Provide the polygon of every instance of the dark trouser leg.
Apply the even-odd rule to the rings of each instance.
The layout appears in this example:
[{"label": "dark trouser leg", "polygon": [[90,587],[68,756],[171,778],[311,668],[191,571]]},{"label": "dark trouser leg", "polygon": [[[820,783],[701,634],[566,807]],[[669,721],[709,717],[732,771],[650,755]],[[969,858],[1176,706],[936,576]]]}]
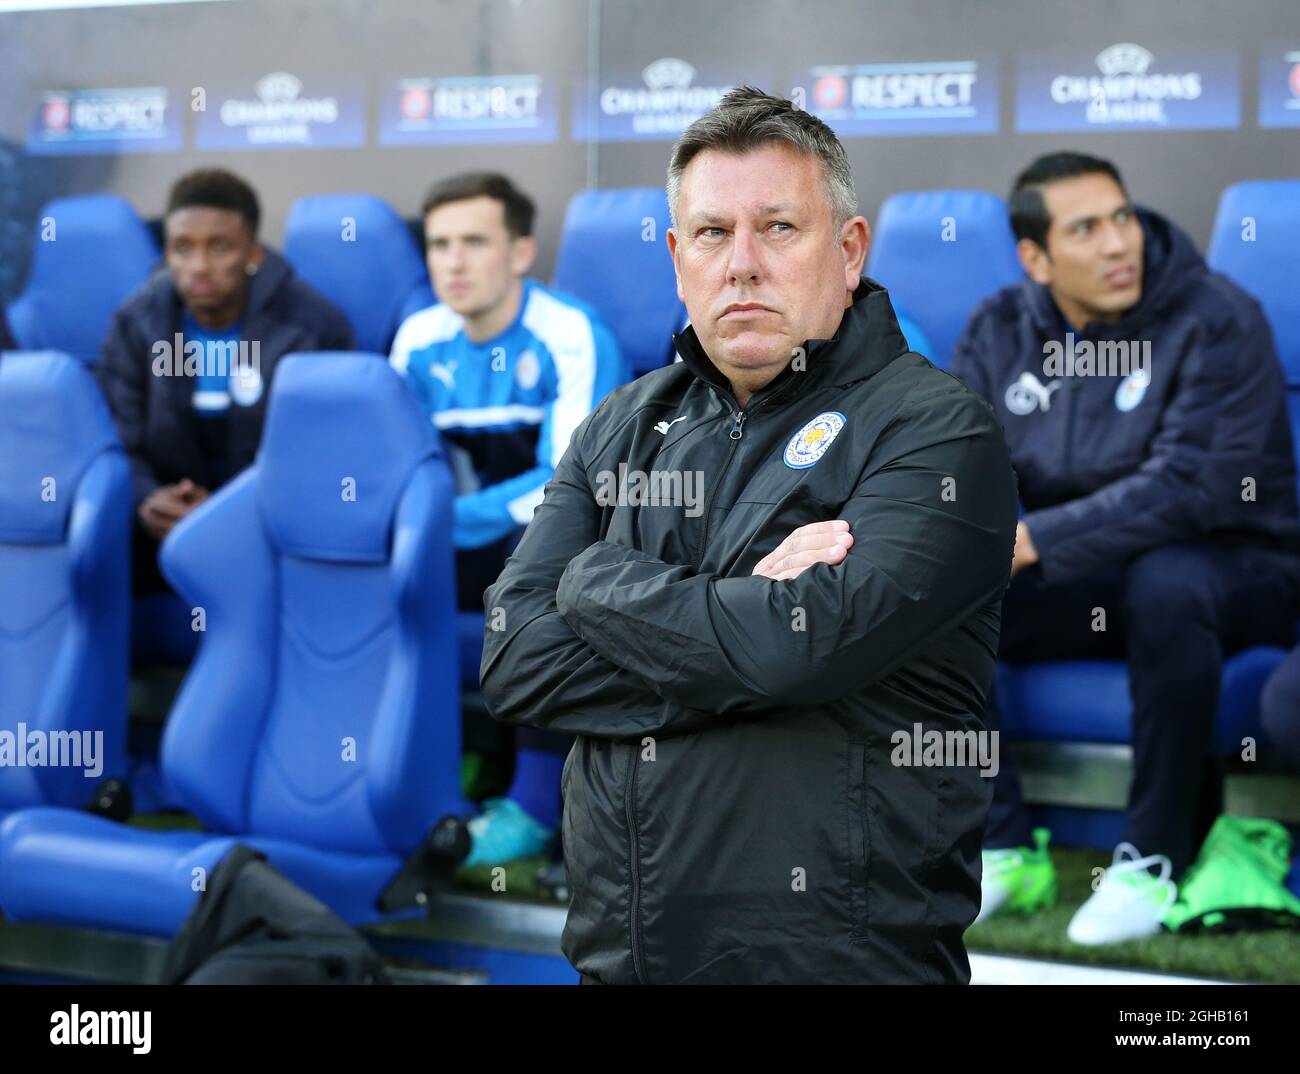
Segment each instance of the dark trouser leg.
[{"label": "dark trouser leg", "polygon": [[1191,864],[1199,844],[1198,809],[1208,779],[1207,770],[1225,654],[1256,644],[1290,644],[1294,632],[1295,594],[1284,576],[1264,559],[1247,550],[1206,543],[1167,545],[1134,558],[1125,572],[1122,605],[1133,707],[1134,774],[1123,838],[1144,853],[1168,855],[1176,878]]},{"label": "dark trouser leg", "polygon": [[[1005,743],[1000,743],[998,772],[994,779],[994,792],[990,806],[983,844],[984,849],[999,849],[1031,845],[1031,827],[1027,810],[1024,804],[1017,770],[1005,747]],[[995,686],[991,685],[983,720],[987,729],[1001,738],[1001,713],[998,705]]]},{"label": "dark trouser leg", "polygon": [[[1015,576],[1004,599],[999,647],[1000,657],[1013,664],[1062,659],[1093,659],[1118,658],[1124,650],[1119,624],[1108,622],[1106,631],[1094,631],[1093,609],[1112,599],[1117,587],[1118,578],[1045,586],[1037,569],[1030,568]],[[983,846],[986,850],[1029,845],[1031,838],[1031,827],[1016,768],[1004,743],[1000,753],[1000,769],[994,780],[994,792]],[[1001,713],[995,691],[992,687],[983,719],[989,730],[1001,730]]]}]

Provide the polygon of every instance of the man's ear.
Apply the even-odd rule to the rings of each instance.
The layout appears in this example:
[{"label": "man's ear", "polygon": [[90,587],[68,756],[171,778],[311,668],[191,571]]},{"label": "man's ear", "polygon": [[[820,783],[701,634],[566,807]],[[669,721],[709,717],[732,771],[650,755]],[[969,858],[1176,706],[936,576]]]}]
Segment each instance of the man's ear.
[{"label": "man's ear", "polygon": [[845,286],[851,292],[855,291],[863,271],[871,240],[870,226],[863,216],[855,216],[845,222],[840,231],[840,243],[845,261]]},{"label": "man's ear", "polygon": [[255,275],[260,268],[264,259],[265,251],[264,247],[255,239],[253,242],[250,253],[245,264],[245,270],[248,275]]},{"label": "man's ear", "polygon": [[676,291],[679,301],[685,302],[681,279],[678,239],[675,229],[669,228],[666,232],[666,240],[669,253],[673,263],[676,281]]},{"label": "man's ear", "polygon": [[1027,275],[1036,283],[1047,287],[1052,281],[1051,260],[1046,250],[1031,239],[1023,238],[1017,242],[1016,250],[1018,257]]},{"label": "man's ear", "polygon": [[534,238],[530,236],[521,236],[512,240],[510,254],[511,270],[513,275],[521,277],[527,274],[537,256],[537,244]]}]

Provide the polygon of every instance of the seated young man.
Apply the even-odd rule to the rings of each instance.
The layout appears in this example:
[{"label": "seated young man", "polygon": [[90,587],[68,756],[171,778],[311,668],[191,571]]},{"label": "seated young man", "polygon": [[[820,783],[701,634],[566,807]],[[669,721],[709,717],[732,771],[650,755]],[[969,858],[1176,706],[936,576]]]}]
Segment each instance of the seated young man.
[{"label": "seated young man", "polygon": [[[979,305],[956,348],[951,371],[992,404],[1007,436],[1024,506],[1003,613],[999,655],[1014,663],[1058,659],[1127,659],[1133,706],[1134,771],[1122,840],[1102,881],[1068,926],[1072,941],[1097,944],[1154,934],[1198,848],[1198,804],[1216,776],[1209,758],[1224,656],[1253,644],[1290,645],[1300,596],[1300,544],[1295,475],[1282,372],[1258,302],[1207,267],[1185,234],[1156,213],[1134,207],[1113,164],[1081,154],[1056,153],[1038,159],[1018,177],[1010,198],[1011,220],[1027,279]],[[1055,877],[1042,828],[1032,834],[1013,765],[1004,750],[985,840],[982,918],[1002,910],[1031,910],[1055,899]],[[996,697],[988,704],[986,723],[999,727]]]},{"label": "seated young man", "polygon": [[176,524],[229,479],[252,463],[261,437],[269,386],[280,358],[291,352],[352,348],[352,332],[342,313],[295,275],[286,261],[257,240],[261,208],[253,188],[234,174],[218,169],[202,169],[181,177],[170,190],[164,220],[164,266],[116,311],[96,372],[132,464],[137,525],[134,539],[133,590],[137,598],[132,650],[137,661],[187,662],[198,642],[187,610],[170,592],[156,564],[159,544]]},{"label": "seated young man", "polygon": [[[462,610],[482,610],[484,590],[495,581],[526,526],[575,429],[609,391],[627,381],[630,375],[613,335],[590,309],[526,276],[536,255],[533,202],[503,175],[472,172],[435,184],[422,206],[430,278],[441,301],[406,318],[394,340],[390,362],[406,378],[446,443],[457,472],[454,536],[459,604]],[[573,737],[521,728],[516,735],[517,755],[514,780],[506,797],[487,800],[483,814],[469,822],[474,846],[465,864],[496,863],[540,852],[550,845],[560,820],[560,770]]]}]

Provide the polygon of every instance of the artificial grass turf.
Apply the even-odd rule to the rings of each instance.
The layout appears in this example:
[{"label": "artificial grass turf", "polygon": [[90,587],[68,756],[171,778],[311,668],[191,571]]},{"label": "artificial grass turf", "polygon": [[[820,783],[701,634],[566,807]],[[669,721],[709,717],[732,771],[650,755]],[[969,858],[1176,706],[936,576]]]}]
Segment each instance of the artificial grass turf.
[{"label": "artificial grass turf", "polygon": [[[997,916],[968,931],[966,939],[969,950],[993,954],[1024,956],[1112,968],[1124,968],[1227,980],[1279,983],[1300,983],[1300,928],[1212,934],[1163,934],[1148,939],[1101,947],[1082,947],[1067,940],[1066,930],[1072,915],[1090,894],[1094,868],[1110,865],[1110,856],[1101,851],[1052,848],[1058,879],[1058,901],[1054,907],[1028,915]],[[509,897],[555,905],[552,900],[538,890],[533,877],[548,861],[544,854],[505,864],[504,880]],[[491,891],[492,866],[458,870],[458,885],[468,890]]]},{"label": "artificial grass turf", "polygon": [[1090,896],[1094,868],[1109,866],[1111,857],[1104,852],[1053,847],[1051,853],[1058,877],[1058,900],[1055,906],[1029,914],[997,915],[966,932],[967,949],[990,954],[1025,956],[1111,968],[1125,968],[1228,980],[1277,983],[1300,983],[1300,927],[1227,933],[1164,933],[1142,940],[1097,947],[1078,946],[1067,939],[1066,930],[1075,910]]},{"label": "artificial grass turf", "polygon": [[[1055,847],[1051,851],[1058,878],[1058,901],[1054,907],[1026,915],[998,915],[967,931],[968,950],[991,954],[1021,956],[1111,968],[1124,968],[1235,981],[1300,984],[1300,928],[1205,934],[1162,934],[1147,939],[1099,947],[1078,946],[1067,939],[1066,930],[1074,911],[1090,896],[1094,868],[1108,866],[1111,858],[1104,852]],[[465,867],[456,872],[456,886],[467,892],[491,892],[514,900],[560,905],[538,888],[534,877],[550,860],[544,853],[504,864],[502,874],[493,875],[494,866]],[[184,814],[137,815],[129,822],[138,827],[158,829],[199,826]],[[493,891],[494,878],[499,886],[504,879],[505,889]]]}]

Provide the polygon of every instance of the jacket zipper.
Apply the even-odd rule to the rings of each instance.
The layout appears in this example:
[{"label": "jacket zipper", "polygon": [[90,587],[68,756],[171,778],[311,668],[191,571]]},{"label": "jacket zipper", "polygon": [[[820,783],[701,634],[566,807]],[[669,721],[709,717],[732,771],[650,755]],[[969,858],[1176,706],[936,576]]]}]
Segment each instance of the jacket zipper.
[{"label": "jacket zipper", "polygon": [[[637,758],[638,744],[629,743],[629,774],[625,796],[625,811],[628,821],[631,850],[631,895],[630,899],[631,949],[634,972],[639,983],[647,984],[642,947],[639,917],[640,892],[639,875],[639,834],[636,821],[635,800],[635,783],[639,762]],[[732,412],[732,425],[728,432],[731,446],[706,507],[704,528],[697,564],[702,561],[707,542],[712,506],[738,447],[749,412],[744,407]],[[756,409],[783,392],[779,391],[755,404]]]},{"label": "jacket zipper", "polygon": [[1067,409],[1065,427],[1065,435],[1063,475],[1067,482],[1071,478],[1073,447],[1073,431],[1076,408],[1077,393],[1076,389],[1078,385],[1077,378],[1067,381]]},{"label": "jacket zipper", "polygon": [[629,742],[629,772],[625,797],[625,809],[628,821],[631,847],[631,879],[632,885],[630,901],[631,949],[634,973],[640,984],[647,984],[642,950],[639,917],[640,890],[639,883],[639,835],[636,820],[634,799],[636,775],[639,765],[637,744]]},{"label": "jacket zipper", "polygon": [[729,432],[729,437],[732,443],[717,480],[706,505],[704,526],[696,562],[697,567],[702,561],[706,550],[713,504],[733,459],[743,434],[743,427],[749,413],[743,408],[734,412],[732,416],[733,423]]},{"label": "jacket zipper", "polygon": [[[631,875],[630,915],[631,933],[631,950],[634,973],[639,983],[648,984],[645,972],[639,916],[640,900],[639,855],[639,833],[636,820],[635,799],[635,784],[639,764],[636,743],[629,743],[629,772],[625,794],[625,811],[628,823],[631,848],[630,870]],[[732,413],[732,425],[728,434],[732,444],[706,508],[705,523],[700,552],[701,560],[707,543],[709,517],[714,499],[734,456],[748,413],[743,408]]]}]

